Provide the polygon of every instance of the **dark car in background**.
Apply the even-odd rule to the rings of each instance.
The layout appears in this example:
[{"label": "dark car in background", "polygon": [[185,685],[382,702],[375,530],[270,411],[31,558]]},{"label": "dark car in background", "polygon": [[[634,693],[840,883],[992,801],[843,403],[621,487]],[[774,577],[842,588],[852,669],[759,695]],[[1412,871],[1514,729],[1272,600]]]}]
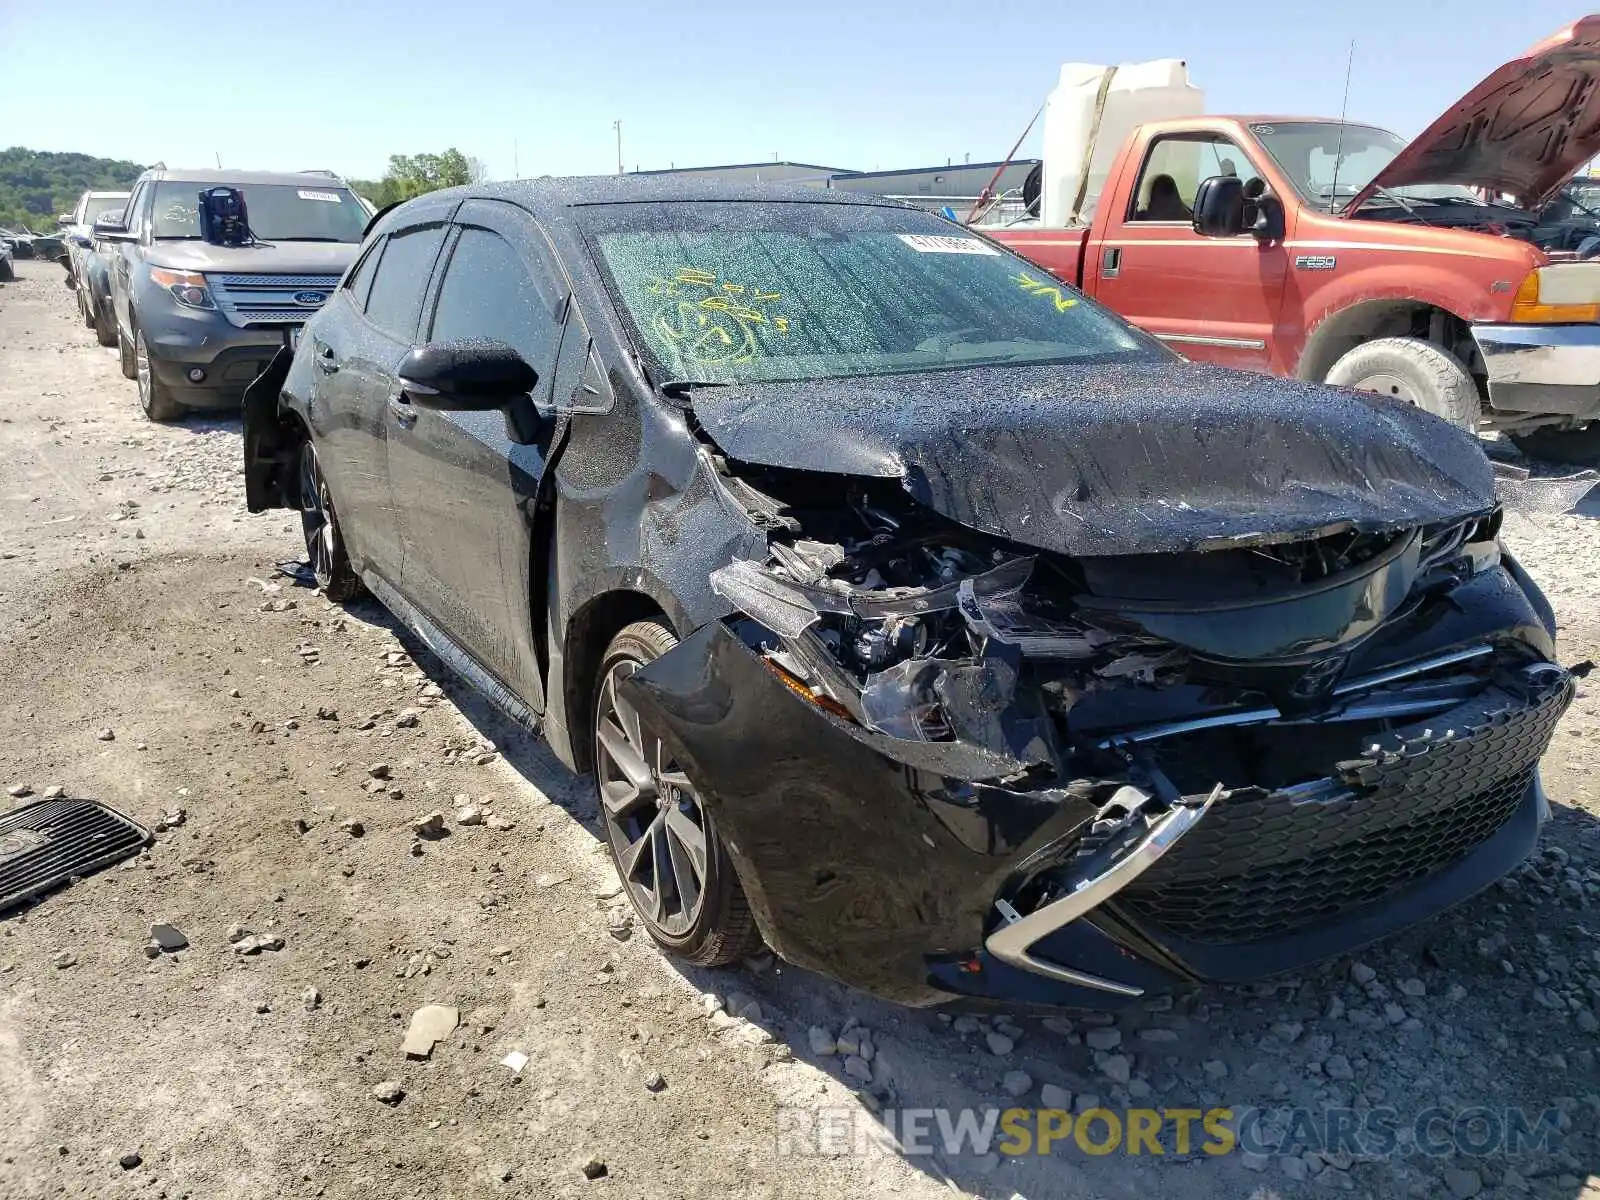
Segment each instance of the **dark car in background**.
[{"label": "dark car in background", "polygon": [[1548,813],[1536,766],[1574,687],[1553,658],[1553,615],[1538,589],[1500,545],[1492,473],[1473,439],[1424,412],[1386,398],[1185,363],[1150,337],[991,242],[929,214],[861,197],[690,180],[586,179],[483,185],[413,199],[380,218],[337,294],[245,397],[245,467],[250,509],[299,508],[313,570],[332,599],[368,589],[447,662],[578,771],[593,771],[607,843],[635,910],[661,946],[695,964],[730,963],[764,940],[790,961],[911,1005],[955,999],[1103,1007],[1194,982],[1256,979],[1343,952],[1444,910],[1507,872],[1529,852]]},{"label": "dark car in background", "polygon": [[[296,329],[325,302],[356,253],[371,211],[339,178],[323,172],[291,173],[159,169],[145,172],[135,184],[122,222],[97,224],[97,238],[112,245],[109,254],[111,308],[124,376],[137,380],[142,408],[152,420],[169,421],[192,409],[236,408],[245,388],[268,363],[290,329]],[[251,240],[244,245],[218,245],[204,239],[199,216],[200,191],[218,187],[237,188],[246,203]]]}]

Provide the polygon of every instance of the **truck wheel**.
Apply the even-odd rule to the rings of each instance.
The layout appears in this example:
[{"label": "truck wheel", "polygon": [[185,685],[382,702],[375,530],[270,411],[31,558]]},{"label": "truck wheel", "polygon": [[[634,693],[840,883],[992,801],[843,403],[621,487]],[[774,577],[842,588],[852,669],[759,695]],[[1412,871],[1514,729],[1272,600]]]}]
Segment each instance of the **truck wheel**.
[{"label": "truck wheel", "polygon": [[1459,359],[1441,347],[1415,337],[1394,337],[1371,340],[1348,352],[1333,365],[1326,377],[1326,383],[1389,396],[1404,401],[1466,430],[1476,431],[1481,415],[1481,402],[1475,381]]},{"label": "truck wheel", "polygon": [[667,952],[700,967],[724,966],[755,953],[762,942],[732,863],[692,783],[662,742],[620,693],[618,685],[637,670],[675,648],[679,639],[657,619],[627,625],[611,642],[598,669],[594,716],[594,769],[605,836],[627,896],[652,938]]},{"label": "truck wheel", "polygon": [[96,324],[91,305],[83,289],[77,288],[76,295],[80,314],[86,328],[94,329]]},{"label": "truck wheel", "polygon": [[1575,429],[1541,428],[1527,433],[1511,435],[1511,439],[1527,456],[1561,464],[1591,466],[1600,465],[1600,421],[1593,421],[1583,427]]},{"label": "truck wheel", "polygon": [[11,259],[8,257],[4,258],[0,258],[0,282],[14,282],[16,278]]}]

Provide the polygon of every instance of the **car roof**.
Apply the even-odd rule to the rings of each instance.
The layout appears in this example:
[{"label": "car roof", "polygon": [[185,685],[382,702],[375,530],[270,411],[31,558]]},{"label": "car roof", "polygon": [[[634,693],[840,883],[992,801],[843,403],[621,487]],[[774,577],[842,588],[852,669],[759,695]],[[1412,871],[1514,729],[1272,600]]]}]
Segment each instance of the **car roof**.
[{"label": "car roof", "polygon": [[248,171],[244,170],[160,168],[145,172],[142,178],[158,181],[170,181],[210,185],[239,186],[279,184],[321,188],[325,190],[330,187],[348,187],[343,180],[327,173]]},{"label": "car roof", "polygon": [[476,185],[458,190],[461,198],[479,197],[507,200],[534,210],[604,204],[663,202],[756,201],[847,204],[903,208],[911,207],[895,201],[860,193],[848,193],[802,184],[740,182],[688,176],[613,175],[609,176],[545,177]]}]

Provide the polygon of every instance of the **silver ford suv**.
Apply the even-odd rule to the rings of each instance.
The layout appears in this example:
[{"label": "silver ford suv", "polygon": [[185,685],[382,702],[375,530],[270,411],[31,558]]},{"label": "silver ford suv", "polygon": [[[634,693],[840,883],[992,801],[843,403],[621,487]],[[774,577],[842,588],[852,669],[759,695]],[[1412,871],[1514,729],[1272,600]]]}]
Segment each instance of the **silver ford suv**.
[{"label": "silver ford suv", "polygon": [[[142,408],[153,421],[169,421],[192,409],[236,408],[245,389],[284,343],[286,329],[296,329],[327,300],[358,251],[372,208],[338,177],[326,172],[282,173],[155,168],[136,182],[121,223],[99,223],[95,236],[109,244],[111,306],[124,376],[137,380]],[[199,194],[217,186],[238,189],[247,208],[249,237],[243,245],[219,245],[204,238]]]}]

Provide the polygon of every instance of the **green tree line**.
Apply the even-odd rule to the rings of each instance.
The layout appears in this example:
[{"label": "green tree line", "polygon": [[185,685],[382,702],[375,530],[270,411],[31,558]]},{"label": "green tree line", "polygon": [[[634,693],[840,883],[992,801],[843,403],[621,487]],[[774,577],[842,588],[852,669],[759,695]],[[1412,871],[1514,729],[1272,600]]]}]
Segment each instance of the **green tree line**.
[{"label": "green tree line", "polygon": [[[145,168],[129,161],[100,158],[79,153],[38,151],[20,147],[0,150],[0,227],[15,229],[25,226],[38,233],[54,230],[57,215],[71,211],[84,190],[128,190]],[[375,181],[350,180],[351,186],[379,207],[438,189],[477,181],[484,176],[483,164],[453,147],[442,152],[391,156],[385,176]]]},{"label": "green tree line", "polygon": [[475,182],[485,177],[482,163],[453,147],[442,152],[391,156],[386,174],[380,180],[350,180],[351,186],[379,208],[435,190]]},{"label": "green tree line", "polygon": [[0,151],[0,227],[13,229],[25,225],[37,232],[54,231],[58,214],[73,210],[83,190],[127,190],[144,168],[134,162],[101,158],[83,154],[50,152],[14,147]]}]

